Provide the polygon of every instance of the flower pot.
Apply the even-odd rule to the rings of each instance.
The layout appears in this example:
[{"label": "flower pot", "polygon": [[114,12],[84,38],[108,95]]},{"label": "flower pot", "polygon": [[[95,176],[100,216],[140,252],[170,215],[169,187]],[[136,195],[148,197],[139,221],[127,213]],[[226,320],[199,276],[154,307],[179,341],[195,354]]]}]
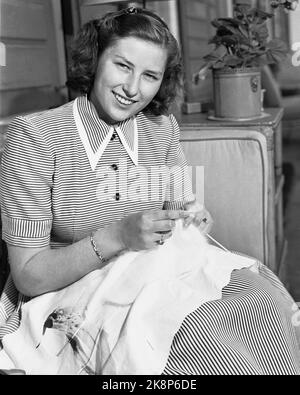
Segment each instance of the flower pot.
[{"label": "flower pot", "polygon": [[260,69],[256,68],[244,68],[246,69],[213,70],[214,103],[214,116],[217,118],[227,118],[239,120],[253,119],[261,116],[261,78]]}]

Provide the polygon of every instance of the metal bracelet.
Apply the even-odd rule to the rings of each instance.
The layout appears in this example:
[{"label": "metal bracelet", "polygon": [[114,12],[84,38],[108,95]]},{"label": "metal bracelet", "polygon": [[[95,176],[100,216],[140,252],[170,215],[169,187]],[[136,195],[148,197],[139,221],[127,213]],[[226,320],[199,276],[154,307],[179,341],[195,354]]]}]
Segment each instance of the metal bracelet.
[{"label": "metal bracelet", "polygon": [[93,237],[94,235],[94,234],[93,232],[90,236],[90,241],[94,251],[97,256],[101,262],[102,263],[106,261],[106,260],[103,256],[102,254],[97,247],[96,243]]}]

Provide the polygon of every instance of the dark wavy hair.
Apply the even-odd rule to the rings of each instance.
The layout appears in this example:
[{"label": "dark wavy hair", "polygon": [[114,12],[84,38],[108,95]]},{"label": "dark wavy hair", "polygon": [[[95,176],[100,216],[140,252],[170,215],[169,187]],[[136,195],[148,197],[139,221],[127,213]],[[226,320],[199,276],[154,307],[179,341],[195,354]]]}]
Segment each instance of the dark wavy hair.
[{"label": "dark wavy hair", "polygon": [[133,37],[157,44],[167,49],[168,53],[167,62],[161,86],[158,92],[154,98],[149,104],[146,109],[157,115],[166,114],[170,106],[182,92],[182,78],[183,72],[181,56],[178,44],[165,22],[155,14],[146,9],[136,8],[130,8],[123,10],[106,14],[103,18],[92,20],[84,25],[78,33],[72,45],[70,66],[68,72],[68,77],[67,86],[80,93],[89,95],[93,86],[99,58],[106,49],[111,46],[120,38]]}]

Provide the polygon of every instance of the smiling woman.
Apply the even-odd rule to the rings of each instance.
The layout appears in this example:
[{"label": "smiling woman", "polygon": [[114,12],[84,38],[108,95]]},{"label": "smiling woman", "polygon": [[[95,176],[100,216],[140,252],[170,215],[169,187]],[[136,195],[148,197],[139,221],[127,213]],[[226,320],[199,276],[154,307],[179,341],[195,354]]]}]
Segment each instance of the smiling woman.
[{"label": "smiling woman", "polygon": [[195,201],[184,155],[179,141],[180,131],[174,116],[167,112],[181,87],[182,67],[178,45],[165,23],[156,15],[147,10],[131,8],[104,16],[85,25],[75,40],[69,84],[81,94],[73,101],[57,108],[16,118],[10,126],[2,159],[0,184],[3,237],[8,247],[11,275],[0,303],[0,339],[4,348],[0,352],[0,369],[21,369],[30,374],[300,374],[299,331],[293,326],[294,302],[275,276],[263,266],[251,259],[210,246],[203,235],[210,231],[212,220],[206,209]]}]

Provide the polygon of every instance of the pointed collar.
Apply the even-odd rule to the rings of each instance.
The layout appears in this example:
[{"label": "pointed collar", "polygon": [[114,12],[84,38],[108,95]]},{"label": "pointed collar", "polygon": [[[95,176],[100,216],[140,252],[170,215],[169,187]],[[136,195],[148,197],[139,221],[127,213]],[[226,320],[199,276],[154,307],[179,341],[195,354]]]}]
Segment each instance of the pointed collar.
[{"label": "pointed collar", "polygon": [[116,132],[120,138],[121,142],[134,164],[138,166],[138,132],[136,118],[133,117],[111,126],[101,119],[100,119],[94,106],[88,99],[87,96],[82,96],[75,99],[73,106],[73,112],[75,121],[79,135],[89,160],[92,170],[95,170],[98,163],[110,140],[113,133]]}]

